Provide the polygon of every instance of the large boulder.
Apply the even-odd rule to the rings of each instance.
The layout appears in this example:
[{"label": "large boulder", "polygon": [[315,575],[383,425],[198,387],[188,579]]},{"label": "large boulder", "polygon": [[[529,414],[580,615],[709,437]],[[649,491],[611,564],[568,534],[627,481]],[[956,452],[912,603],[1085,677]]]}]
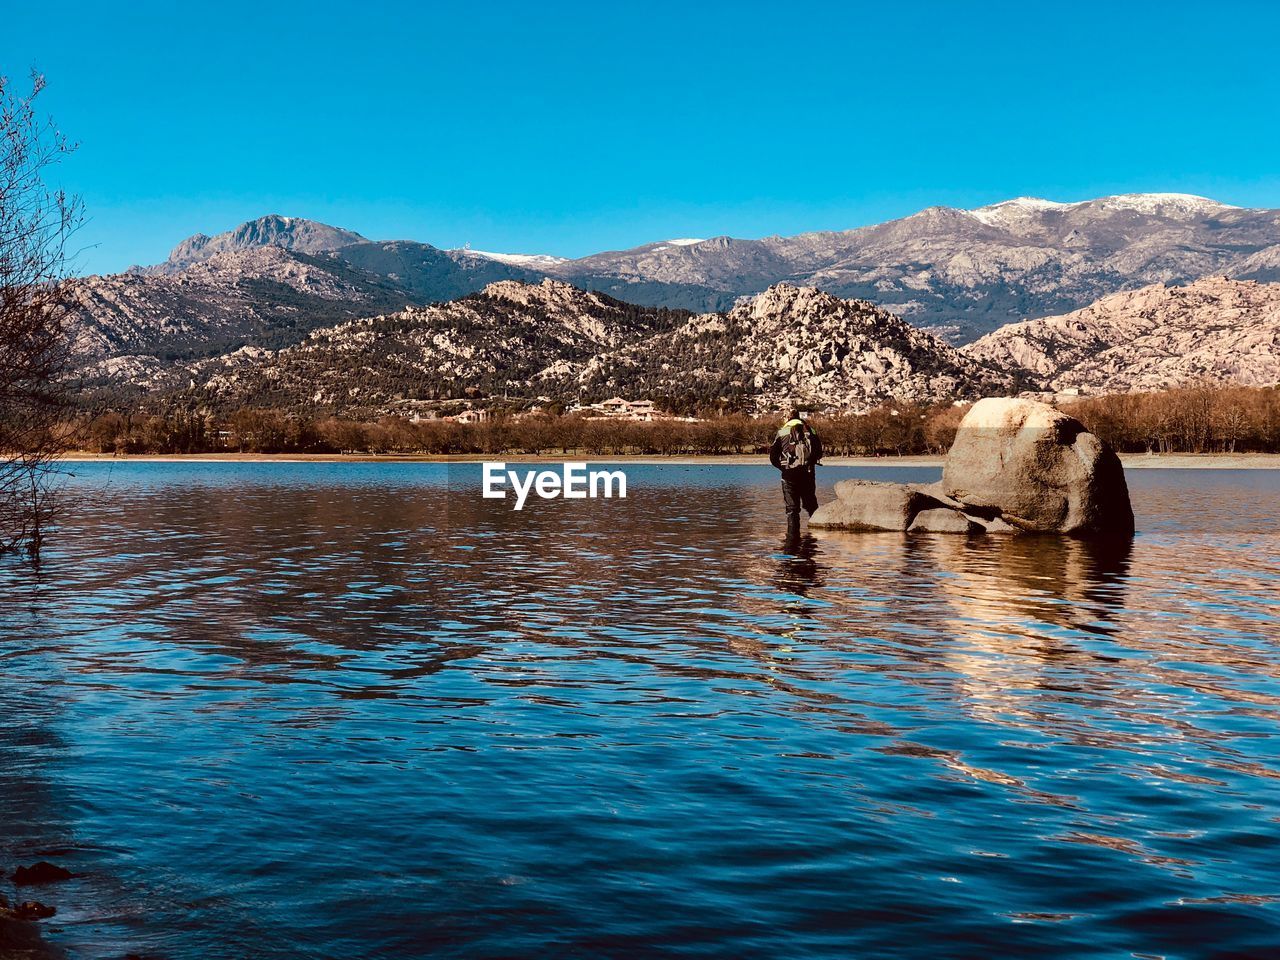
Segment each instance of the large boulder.
[{"label": "large boulder", "polygon": [[942,494],[963,505],[964,512],[978,516],[999,518],[1022,530],[1086,536],[1132,536],[1134,519],[1122,466],[1115,452],[1090,432],[1080,422],[1043,403],[1025,399],[991,398],[977,402],[961,423],[943,469]]},{"label": "large boulder", "polygon": [[1041,402],[1019,399],[985,399],[976,404],[961,423],[939,483],[923,485],[846,480],[834,485],[837,499],[821,506],[809,521],[812,527],[829,529],[969,533],[1057,533],[1083,537],[1132,536],[1134,520],[1122,466],[1116,454],[1076,420]]}]

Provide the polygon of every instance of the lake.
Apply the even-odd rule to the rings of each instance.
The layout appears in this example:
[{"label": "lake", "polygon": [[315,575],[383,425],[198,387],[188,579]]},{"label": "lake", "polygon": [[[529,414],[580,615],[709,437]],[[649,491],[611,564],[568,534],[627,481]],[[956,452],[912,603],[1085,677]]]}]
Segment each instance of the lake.
[{"label": "lake", "polygon": [[[18,892],[59,906],[48,936],[83,958],[609,957],[665,954],[694,957],[1275,957],[1280,935],[1280,471],[1130,470],[1139,535],[1127,550],[1054,539],[817,532],[786,552],[777,477],[770,467],[627,465],[628,499],[501,502],[481,499],[479,464],[74,464],[69,511],[39,566],[0,560],[0,856],[6,869],[44,857],[75,870],[77,879]],[[935,480],[938,470],[824,468],[820,499],[842,478]]]}]

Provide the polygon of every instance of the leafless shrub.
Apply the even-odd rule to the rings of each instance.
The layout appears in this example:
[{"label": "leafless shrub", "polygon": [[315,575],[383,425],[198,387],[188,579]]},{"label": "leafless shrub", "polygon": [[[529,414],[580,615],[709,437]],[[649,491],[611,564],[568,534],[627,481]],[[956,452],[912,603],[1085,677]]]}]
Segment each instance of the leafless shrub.
[{"label": "leafless shrub", "polygon": [[0,551],[22,548],[37,552],[56,510],[54,465],[62,444],[57,427],[67,411],[68,395],[63,379],[70,351],[68,332],[67,244],[81,218],[81,201],[45,184],[47,170],[74,148],[51,122],[36,115],[35,102],[44,87],[43,77],[32,75],[29,92],[17,93],[8,79],[0,75]]}]

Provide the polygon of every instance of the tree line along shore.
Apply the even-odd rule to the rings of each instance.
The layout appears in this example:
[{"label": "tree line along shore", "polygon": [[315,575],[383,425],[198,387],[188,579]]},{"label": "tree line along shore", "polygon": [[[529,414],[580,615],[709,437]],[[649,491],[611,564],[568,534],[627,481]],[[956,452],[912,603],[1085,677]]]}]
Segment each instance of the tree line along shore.
[{"label": "tree line along shore", "polygon": [[[331,416],[313,417],[272,409],[248,408],[221,415],[185,410],[146,414],[110,412],[60,423],[56,443],[64,450],[110,455],[240,454],[495,455],[726,455],[755,453],[767,447],[778,424],[778,415],[726,414],[698,420],[660,419],[650,422],[568,415],[518,415],[498,410],[488,419],[477,423],[385,417],[368,421]],[[1061,407],[1122,453],[1280,453],[1280,387],[1248,388],[1204,384],[1155,392],[1072,399]],[[856,414],[812,417],[827,453],[834,456],[941,455],[949,449],[968,405],[891,404]]]}]

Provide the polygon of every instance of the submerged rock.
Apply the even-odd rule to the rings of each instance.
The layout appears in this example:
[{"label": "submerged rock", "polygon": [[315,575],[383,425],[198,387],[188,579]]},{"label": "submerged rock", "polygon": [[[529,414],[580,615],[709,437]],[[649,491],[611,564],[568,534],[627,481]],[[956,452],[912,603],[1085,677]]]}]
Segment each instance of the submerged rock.
[{"label": "submerged rock", "polygon": [[1043,403],[1025,399],[991,398],[978,401],[965,417],[944,465],[943,493],[962,504],[965,511],[997,517],[1022,530],[1083,536],[1132,536],[1134,520],[1122,466],[1116,453],[1075,419]]},{"label": "submerged rock", "polygon": [[944,506],[920,510],[907,529],[914,532],[937,532],[978,533],[985,532],[985,528],[957,510]]},{"label": "submerged rock", "polygon": [[835,484],[837,499],[821,506],[809,521],[811,526],[830,529],[965,533],[970,534],[1035,532],[1094,537],[1130,537],[1134,531],[1134,521],[1122,466],[1116,454],[1078,421],[1045,404],[1033,400],[994,398],[977,402],[961,424],[946,461],[942,481],[929,486],[849,480]]},{"label": "submerged rock", "polygon": [[810,520],[810,525],[821,528],[868,531],[909,531],[979,533],[985,532],[985,527],[978,521],[963,514],[959,503],[949,500],[938,487],[856,480],[846,480],[835,484],[837,499],[821,506]]},{"label": "submerged rock", "polygon": [[62,881],[73,877],[72,872],[62,867],[46,861],[39,861],[29,867],[18,866],[12,875],[12,879],[15,884],[21,886],[48,883]]},{"label": "submerged rock", "polygon": [[873,482],[858,480],[846,480],[836,483],[837,499],[821,506],[810,520],[810,525],[838,529],[896,531],[907,530],[918,512],[927,507],[936,505],[926,494],[906,484]]}]

